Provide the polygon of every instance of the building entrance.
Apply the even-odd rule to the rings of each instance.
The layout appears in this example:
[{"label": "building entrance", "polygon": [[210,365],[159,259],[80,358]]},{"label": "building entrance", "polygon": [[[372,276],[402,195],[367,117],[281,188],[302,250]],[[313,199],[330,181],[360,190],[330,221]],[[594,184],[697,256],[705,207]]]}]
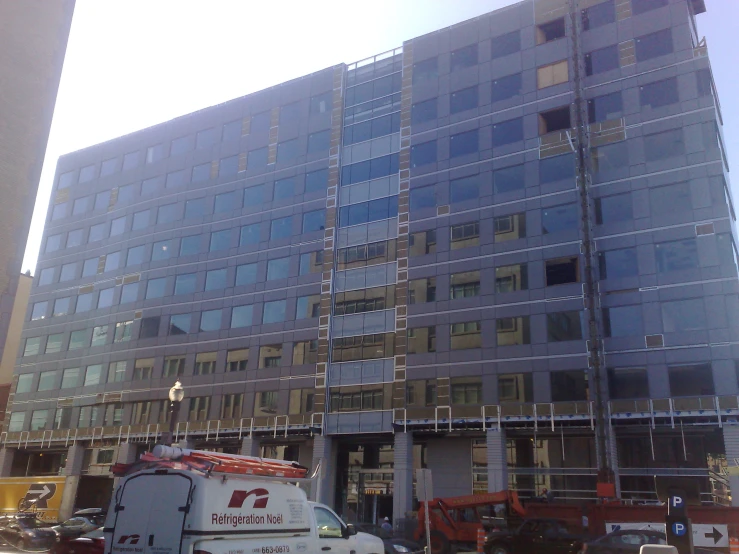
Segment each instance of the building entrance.
[{"label": "building entrance", "polygon": [[352,522],[381,524],[385,516],[392,520],[393,477],[393,450],[391,444],[339,444],[336,498],[335,506],[346,520]]}]

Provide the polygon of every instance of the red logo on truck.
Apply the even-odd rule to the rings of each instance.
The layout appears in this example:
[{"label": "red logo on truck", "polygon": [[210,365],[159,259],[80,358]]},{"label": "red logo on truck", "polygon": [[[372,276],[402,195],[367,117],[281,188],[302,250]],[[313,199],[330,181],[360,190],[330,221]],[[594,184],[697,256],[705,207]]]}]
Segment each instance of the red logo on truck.
[{"label": "red logo on truck", "polygon": [[228,505],[229,508],[241,508],[248,497],[254,495],[255,499],[253,508],[258,509],[263,509],[267,507],[268,497],[268,491],[263,488],[257,488],[249,491],[239,490],[234,490]]},{"label": "red logo on truck", "polygon": [[136,534],[128,536],[121,536],[118,542],[118,544],[125,544],[127,543],[133,545],[137,544],[140,538],[140,535]]}]

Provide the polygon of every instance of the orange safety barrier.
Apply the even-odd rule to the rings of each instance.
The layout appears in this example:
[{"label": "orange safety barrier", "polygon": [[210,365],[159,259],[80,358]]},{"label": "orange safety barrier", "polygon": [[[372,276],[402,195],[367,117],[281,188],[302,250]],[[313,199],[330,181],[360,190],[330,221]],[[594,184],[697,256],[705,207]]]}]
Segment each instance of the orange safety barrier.
[{"label": "orange safety barrier", "polygon": [[483,528],[482,528],[478,528],[477,533],[477,552],[480,554],[484,554],[485,532]]},{"label": "orange safety barrier", "polygon": [[734,537],[730,537],[729,541],[730,543],[730,554],[739,554],[739,538]]}]

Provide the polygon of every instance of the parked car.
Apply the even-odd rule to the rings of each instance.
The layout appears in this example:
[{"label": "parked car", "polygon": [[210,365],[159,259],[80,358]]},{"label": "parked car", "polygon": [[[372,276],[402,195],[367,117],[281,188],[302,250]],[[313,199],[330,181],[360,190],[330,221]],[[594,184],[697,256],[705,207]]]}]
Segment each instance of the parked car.
[{"label": "parked car", "polygon": [[0,539],[22,550],[47,550],[56,543],[56,533],[44,522],[38,519],[32,514],[20,514],[10,515],[0,517]]},{"label": "parked car", "polygon": [[424,552],[424,548],[419,544],[413,541],[400,537],[393,537],[391,533],[382,529],[381,527],[373,524],[355,524],[355,528],[359,531],[379,537],[383,540],[385,554],[419,554]]},{"label": "parked car", "polygon": [[106,514],[104,510],[97,508],[79,510],[74,513],[73,517],[51,528],[57,533],[57,540],[63,538],[76,538],[97,529],[103,525],[105,520]]},{"label": "parked car", "polygon": [[[638,554],[642,545],[646,544],[663,545],[667,544],[666,535],[660,531],[650,530],[616,530],[597,539],[584,544],[580,554]],[[694,550],[695,554],[716,554],[711,550],[695,547]]]},{"label": "parked car", "polygon": [[511,531],[494,531],[486,536],[484,550],[485,554],[526,554],[532,552],[539,554],[576,554],[582,551],[582,547],[585,540],[585,536],[572,533],[568,530],[566,521],[542,518],[525,520],[518,529]]},{"label": "parked car", "polygon": [[60,542],[53,546],[49,554],[103,554],[105,541],[102,527],[76,538],[63,538]]}]

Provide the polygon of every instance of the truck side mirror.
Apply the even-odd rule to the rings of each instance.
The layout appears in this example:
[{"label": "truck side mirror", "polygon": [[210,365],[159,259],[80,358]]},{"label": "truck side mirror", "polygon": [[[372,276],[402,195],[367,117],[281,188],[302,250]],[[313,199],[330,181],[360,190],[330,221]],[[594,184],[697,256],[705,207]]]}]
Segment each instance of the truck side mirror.
[{"label": "truck side mirror", "polygon": [[345,538],[348,538],[350,536],[356,535],[357,533],[356,529],[353,524],[347,524],[345,528],[344,535]]}]

